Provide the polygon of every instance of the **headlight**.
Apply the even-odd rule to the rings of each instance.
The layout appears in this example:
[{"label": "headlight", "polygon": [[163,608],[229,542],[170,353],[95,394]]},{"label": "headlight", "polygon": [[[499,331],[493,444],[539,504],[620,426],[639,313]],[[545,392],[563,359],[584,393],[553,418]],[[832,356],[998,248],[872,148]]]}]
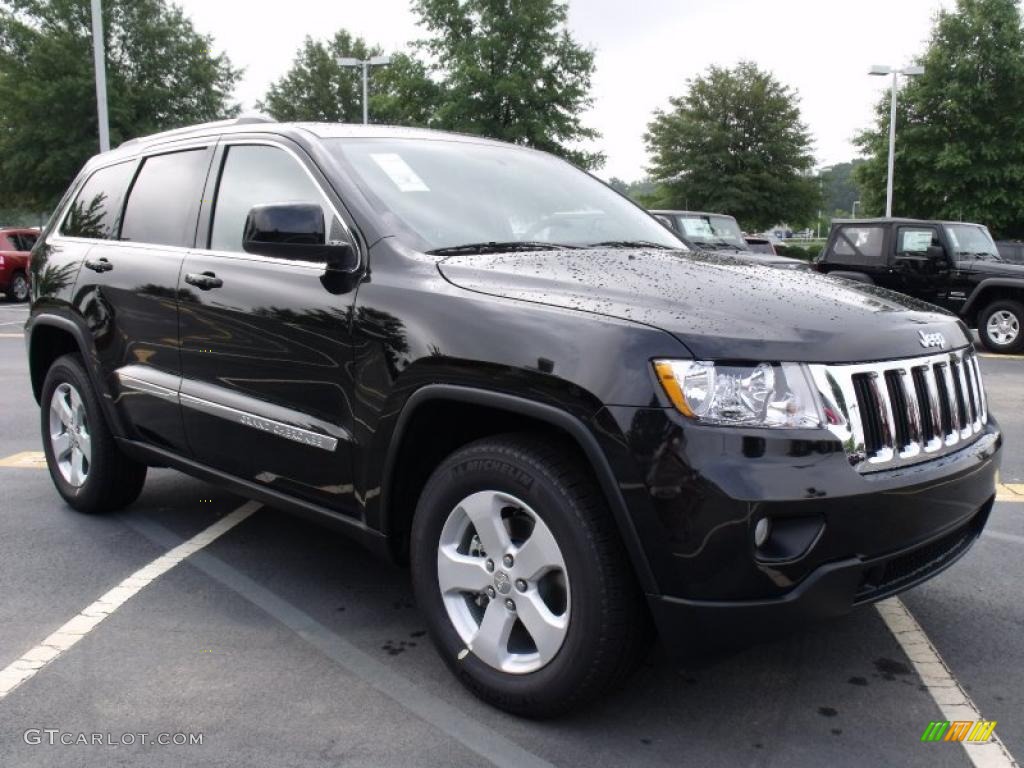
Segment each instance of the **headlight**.
[{"label": "headlight", "polygon": [[763,363],[718,365],[703,361],[655,360],[654,366],[661,385],[675,407],[686,416],[703,423],[724,425],[793,428],[813,428],[822,425],[818,404],[805,366],[794,363],[771,364]]}]

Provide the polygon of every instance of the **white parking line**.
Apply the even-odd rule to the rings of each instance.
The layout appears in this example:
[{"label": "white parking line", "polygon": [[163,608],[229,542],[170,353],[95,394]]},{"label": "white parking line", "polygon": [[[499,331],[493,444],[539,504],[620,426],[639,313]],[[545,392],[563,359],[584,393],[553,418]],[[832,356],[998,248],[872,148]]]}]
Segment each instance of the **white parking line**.
[{"label": "white parking line", "polygon": [[[297,634],[301,638],[352,675],[396,702],[416,716],[450,736],[497,768],[555,768],[551,763],[470,714],[478,705],[464,711],[427,680],[421,685],[402,674],[395,666],[376,659],[305,612],[209,552],[201,552],[189,564],[236,593]],[[124,523],[162,547],[172,544],[176,537],[157,523],[138,516],[125,516]]]},{"label": "white parking line", "polygon": [[[877,603],[876,608],[901,647],[914,666],[922,682],[947,721],[975,721],[983,719],[974,703],[953,676],[948,667],[916,621],[899,598],[893,597]],[[982,768],[1017,768],[1017,763],[994,732],[989,741],[980,743],[964,741],[960,742],[973,765]],[[928,724],[922,723],[922,730]]]},{"label": "white parking line", "polygon": [[40,670],[74,645],[143,588],[194,553],[200,550],[243,521],[262,506],[257,502],[249,501],[188,540],[180,544],[131,575],[54,632],[41,643],[0,671],[0,700],[31,678]]}]

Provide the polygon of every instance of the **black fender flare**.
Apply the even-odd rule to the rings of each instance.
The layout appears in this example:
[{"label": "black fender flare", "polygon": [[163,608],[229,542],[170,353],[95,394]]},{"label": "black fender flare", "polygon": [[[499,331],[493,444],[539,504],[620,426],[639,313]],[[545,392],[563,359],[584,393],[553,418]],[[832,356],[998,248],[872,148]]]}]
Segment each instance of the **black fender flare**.
[{"label": "black fender flare", "polygon": [[[123,426],[113,404],[112,396],[101,375],[94,345],[90,342],[90,335],[73,319],[60,314],[44,311],[32,315],[26,325],[26,348],[30,364],[32,357],[32,346],[34,342],[36,329],[41,326],[58,328],[70,334],[77,344],[86,372],[92,383],[112,433],[116,436],[124,436]],[[34,395],[36,395],[36,382],[33,382]],[[41,391],[42,381],[37,383]]]},{"label": "black fender flare", "polygon": [[1024,299],[1024,279],[1016,278],[988,278],[981,281],[974,289],[963,306],[960,311],[960,315],[968,315],[973,309],[981,309],[980,300],[983,294],[987,289],[994,288],[1016,288],[1021,294],[1021,298]]},{"label": "black fender flare", "polygon": [[654,574],[611,467],[593,434],[579,418],[560,408],[509,394],[459,385],[429,384],[418,389],[405,401],[392,434],[386,457],[381,486],[381,500],[382,528],[385,534],[389,534],[390,520],[390,496],[398,453],[409,422],[418,407],[432,400],[447,400],[494,408],[523,415],[551,425],[568,434],[580,448],[593,470],[607,501],[640,585],[646,594],[659,594]]}]

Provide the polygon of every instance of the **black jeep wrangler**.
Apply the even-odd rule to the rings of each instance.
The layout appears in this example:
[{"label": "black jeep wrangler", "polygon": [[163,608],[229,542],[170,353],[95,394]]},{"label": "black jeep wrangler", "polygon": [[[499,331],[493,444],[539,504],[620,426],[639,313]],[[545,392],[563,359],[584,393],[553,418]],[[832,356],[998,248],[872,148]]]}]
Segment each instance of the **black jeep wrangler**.
[{"label": "black jeep wrangler", "polygon": [[387,557],[409,563],[416,600],[442,659],[470,689],[499,707],[536,718],[566,710],[610,688],[641,661],[651,625],[682,658],[792,627],[803,619],[836,615],[911,587],[954,563],[978,537],[993,503],[1001,442],[966,328],[953,317],[911,299],[809,272],[784,271],[690,250],[650,215],[589,175],[548,154],[479,138],[387,127],[259,122],[243,119],[138,139],[91,160],[71,186],[33,252],[28,354],[49,472],[60,495],[74,508],[93,513],[128,505],[141,493],[148,466],[171,466],[277,508],[315,517],[350,534]]},{"label": "black jeep wrangler", "polygon": [[1003,259],[986,227],[972,223],[903,219],[867,219],[834,221],[827,245],[814,264],[819,271],[899,291],[956,313],[972,328],[977,328],[983,344],[993,352],[1014,353],[1024,349],[1024,265],[1009,263]]}]

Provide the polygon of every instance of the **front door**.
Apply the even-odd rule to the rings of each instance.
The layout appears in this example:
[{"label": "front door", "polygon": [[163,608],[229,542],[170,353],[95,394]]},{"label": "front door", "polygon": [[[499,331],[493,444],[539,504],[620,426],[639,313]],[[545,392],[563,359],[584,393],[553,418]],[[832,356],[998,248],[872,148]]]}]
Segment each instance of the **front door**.
[{"label": "front door", "polygon": [[[893,289],[928,302],[942,306],[948,306],[949,261],[935,226],[915,225],[897,227],[893,271]],[[934,249],[942,249],[941,255]]]},{"label": "front door", "polygon": [[352,482],[351,311],[355,296],[354,281],[330,273],[323,264],[246,253],[241,242],[247,214],[256,205],[286,202],[316,203],[322,207],[330,239],[353,239],[319,172],[299,148],[279,139],[228,140],[218,149],[205,198],[214,201],[201,218],[199,239],[207,247],[194,249],[186,258],[178,288],[181,300],[182,412],[188,441],[196,458],[205,464],[238,477],[343,513],[355,514]]}]

